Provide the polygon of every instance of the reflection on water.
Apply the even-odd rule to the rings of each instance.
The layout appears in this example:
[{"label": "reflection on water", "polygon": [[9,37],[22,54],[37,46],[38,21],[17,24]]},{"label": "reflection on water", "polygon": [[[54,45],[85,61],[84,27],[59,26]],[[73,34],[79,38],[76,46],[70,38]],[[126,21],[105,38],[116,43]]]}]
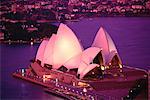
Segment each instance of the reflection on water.
[{"label": "reflection on water", "polygon": [[[149,66],[150,66],[150,61],[149,63],[150,55],[149,57],[150,51],[150,27],[149,29],[150,23],[150,18],[140,18],[142,17],[136,18],[111,18],[107,17],[109,18],[99,18],[88,20],[89,19],[84,19],[79,22],[69,22],[67,23],[73,30],[81,41],[82,45],[86,48],[90,46],[94,38],[96,33],[98,30],[99,26],[103,26],[113,39],[117,46],[118,50],[119,53],[123,61],[123,63],[131,66],[138,67],[145,69]],[[57,100],[61,99],[52,95],[45,93],[41,87],[37,85],[17,79],[12,77],[11,74],[19,68],[26,68],[30,64],[30,60],[35,57],[36,52],[39,45],[35,44],[31,46],[30,44],[10,44],[12,45],[6,44],[0,44],[1,52],[1,83],[2,98],[6,98],[8,99],[13,98],[18,99],[22,99],[26,100],[30,98],[30,100],[32,99],[45,100],[49,99],[52,100]]]}]

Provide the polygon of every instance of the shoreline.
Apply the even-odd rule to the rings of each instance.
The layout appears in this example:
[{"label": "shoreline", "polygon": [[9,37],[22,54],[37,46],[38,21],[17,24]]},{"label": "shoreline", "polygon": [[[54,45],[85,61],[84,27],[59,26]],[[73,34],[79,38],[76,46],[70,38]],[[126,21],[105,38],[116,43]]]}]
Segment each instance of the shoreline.
[{"label": "shoreline", "polygon": [[[118,18],[116,17],[121,18],[127,17],[130,18],[143,18],[141,17],[145,18],[149,18],[150,16],[150,15],[146,15],[145,17],[145,15],[137,16],[127,16],[123,15],[125,16],[119,15],[109,16],[105,15],[107,16],[103,15],[98,16],[92,15],[94,16],[83,16],[76,19],[72,19],[68,20],[70,19],[62,20],[31,20],[36,22],[39,23],[53,23],[68,22],[76,22],[81,20],[82,19],[87,18],[85,19],[89,19],[93,18],[91,19],[98,18],[105,18],[103,17],[107,18],[111,17],[112,18]],[[18,20],[8,19],[0,19],[0,21],[9,22],[15,23],[20,22],[18,23],[23,22],[21,23],[29,22],[25,19]]]},{"label": "shoreline", "polygon": [[[10,40],[6,41],[0,41],[0,44],[31,44],[31,45],[36,44],[38,44],[42,41],[34,41],[36,42],[30,41],[22,41],[18,40],[14,41],[8,41]],[[32,43],[33,43],[34,44],[32,44]]]},{"label": "shoreline", "polygon": [[[22,73],[19,71],[14,72],[12,75],[14,77],[19,78],[26,81],[39,85],[44,87],[44,91],[60,96],[64,97],[65,98],[67,97],[68,100],[75,100],[70,98],[72,98],[72,97],[77,99],[90,100],[93,98],[96,100],[102,99],[115,98],[118,100],[124,97],[119,96],[115,96],[115,97],[112,95],[105,95],[105,91],[103,94],[103,91],[111,90],[114,89],[114,88],[119,90],[124,89],[129,90],[127,89],[133,86],[131,85],[134,85],[135,80],[146,77],[142,75],[149,73],[147,71],[141,70],[127,66],[123,67],[128,69],[127,70],[123,70],[127,73],[128,73],[132,75],[126,76],[124,76],[124,78],[129,77],[126,79],[122,79],[118,78],[117,80],[111,79],[108,80],[110,81],[101,80],[103,81],[97,81],[101,87],[102,89],[87,90],[89,91],[87,92],[83,92],[81,87],[74,86],[66,84],[62,82],[57,82],[53,79],[49,78],[51,79],[46,80],[42,78],[34,76],[28,75],[26,73]],[[131,71],[137,71],[133,73],[141,73],[138,77],[138,78],[133,77]],[[110,84],[110,86],[107,86],[106,83]],[[119,85],[115,85],[115,82],[117,84]],[[96,82],[95,85],[97,84]],[[123,84],[121,85],[118,84]],[[102,86],[103,85],[105,86]]]}]

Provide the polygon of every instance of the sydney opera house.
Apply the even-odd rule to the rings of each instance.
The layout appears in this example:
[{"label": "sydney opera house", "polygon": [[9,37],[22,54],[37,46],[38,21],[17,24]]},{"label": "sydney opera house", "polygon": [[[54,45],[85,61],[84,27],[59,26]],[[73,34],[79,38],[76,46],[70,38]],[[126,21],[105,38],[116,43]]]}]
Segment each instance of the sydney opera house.
[{"label": "sydney opera house", "polygon": [[[79,79],[97,79],[102,78],[102,77],[104,73],[102,72],[106,69],[113,69],[113,68],[119,71],[120,68],[122,68],[122,63],[114,43],[108,33],[102,28],[100,28],[91,47],[88,48],[84,50],[81,44],[77,38],[74,33],[70,28],[63,24],[60,24],[59,28],[56,35],[54,34],[52,35],[50,39],[44,40],[42,42],[37,52],[36,57],[36,62],[35,62],[31,65],[34,70],[40,70],[41,68],[41,71],[35,72],[41,76],[53,73],[51,71],[62,72],[66,73],[66,77],[55,74],[52,74],[51,77],[56,78],[59,80],[63,81],[67,81],[67,80],[71,81],[72,77]],[[43,67],[44,68],[50,69],[50,72],[47,73],[42,71]],[[37,68],[36,64],[39,64],[39,68]],[[71,79],[67,78],[70,77]]]},{"label": "sydney opera house", "polygon": [[[123,66],[122,62],[116,47],[113,41],[108,33],[101,26],[97,33],[90,47],[85,49],[82,46],[82,45],[78,39],[73,31],[66,25],[61,23],[58,29],[57,34],[53,34],[49,39],[44,39],[40,45],[39,47],[34,61],[31,62],[30,67],[25,70],[25,75],[23,73],[23,76],[36,76],[36,78],[42,79],[43,81],[44,82],[49,79],[58,81],[75,87],[86,88],[91,90],[93,89],[98,91],[103,89],[118,88],[123,88],[123,87],[127,88],[126,93],[127,93],[130,88],[134,85],[136,80],[140,79],[145,77],[145,72],[137,70],[130,69]],[[21,76],[17,76],[17,74],[14,75],[21,78],[24,78]],[[30,79],[25,79],[34,82]]]}]

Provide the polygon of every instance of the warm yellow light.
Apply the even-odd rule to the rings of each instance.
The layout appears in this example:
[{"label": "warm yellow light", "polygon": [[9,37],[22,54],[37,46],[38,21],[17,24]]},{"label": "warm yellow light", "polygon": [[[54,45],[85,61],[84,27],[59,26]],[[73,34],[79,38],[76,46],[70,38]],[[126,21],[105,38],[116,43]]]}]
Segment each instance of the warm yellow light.
[{"label": "warm yellow light", "polygon": [[86,83],[80,82],[77,83],[79,84],[77,85],[82,86],[86,85]]},{"label": "warm yellow light", "polygon": [[43,75],[43,79],[47,79],[51,78],[51,75]]},{"label": "warm yellow light", "polygon": [[122,66],[123,65],[119,64],[119,67],[122,68]]},{"label": "warm yellow light", "polygon": [[43,82],[45,82],[51,78],[51,75],[43,75]]},{"label": "warm yellow light", "polygon": [[86,83],[82,82],[78,82],[78,86],[85,87],[89,87],[90,85]]},{"label": "warm yellow light", "polygon": [[104,66],[103,66],[101,66],[101,70],[103,70],[104,72],[105,68]]},{"label": "warm yellow light", "polygon": [[109,66],[105,66],[105,69],[109,69]]}]

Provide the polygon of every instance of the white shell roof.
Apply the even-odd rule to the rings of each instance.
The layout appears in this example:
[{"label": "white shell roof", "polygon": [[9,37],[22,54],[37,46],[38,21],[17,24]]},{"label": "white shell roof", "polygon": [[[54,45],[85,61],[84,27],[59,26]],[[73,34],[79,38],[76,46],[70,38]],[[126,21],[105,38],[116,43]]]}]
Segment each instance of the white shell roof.
[{"label": "white shell roof", "polygon": [[53,48],[55,43],[56,35],[54,34],[52,34],[51,38],[49,40],[45,49],[43,60],[41,65],[44,66],[44,64],[54,65],[53,64]]},{"label": "white shell roof", "polygon": [[113,51],[111,52],[110,52],[107,62],[106,61],[107,64],[111,62],[111,61],[115,55],[118,57],[120,63],[122,63],[122,62],[117,52]]},{"label": "white shell roof", "polygon": [[90,64],[98,53],[102,50],[101,49],[97,47],[89,47],[91,48],[87,48],[87,49],[83,51],[82,56],[82,61],[83,61],[88,64]]},{"label": "white shell roof", "polygon": [[81,63],[79,65],[77,74],[78,74],[82,75],[84,70],[88,67],[88,64],[84,63],[86,62],[81,61]]},{"label": "white shell roof", "polygon": [[69,69],[75,68],[79,68],[78,67],[81,62],[81,57],[82,57],[81,53],[77,55],[68,60],[68,61],[63,65]]},{"label": "white shell roof", "polygon": [[[56,69],[63,65],[67,68],[70,69],[74,68],[78,68],[78,72],[76,73],[80,74],[80,78],[82,78],[91,70],[97,66],[100,66],[97,64],[90,64],[99,52],[102,52],[103,60],[107,62],[109,62],[117,52],[117,50],[111,38],[103,28],[100,28],[91,47],[83,51],[82,47],[80,44],[80,43],[72,30],[67,26],[63,24],[60,24],[56,36],[54,33],[52,36],[49,40],[49,41],[44,39],[39,47],[36,57],[36,59],[38,59],[42,61],[42,67],[44,64],[48,64],[53,65],[53,68]],[[121,61],[119,57],[119,54],[118,57],[120,61]]]},{"label": "white shell roof", "polygon": [[58,29],[55,41],[55,44],[53,50],[53,64],[55,69],[57,69],[61,66],[67,61],[73,57],[81,53],[82,52],[82,48],[76,36],[72,30],[66,25],[64,24],[60,24],[59,28]]},{"label": "white shell roof", "polygon": [[43,40],[38,49],[36,57],[36,61],[37,59],[40,60],[42,63],[43,60],[45,49],[47,45],[48,41],[49,40]]},{"label": "white shell roof", "polygon": [[110,53],[113,51],[116,51],[114,52],[118,53],[115,45],[113,41],[107,32],[101,27],[98,31],[96,36],[93,42],[92,47],[97,47],[102,48],[102,52],[104,56],[105,61],[108,62]]},{"label": "white shell roof", "polygon": [[92,47],[97,47],[102,48],[102,49],[105,54],[106,55],[107,55],[113,50],[117,51],[116,47],[115,47],[114,43],[107,32],[101,27],[98,31],[96,36],[93,42]]},{"label": "white shell roof", "polygon": [[96,67],[100,66],[97,64],[91,64],[89,65],[88,65],[86,69],[80,74],[80,78],[82,79],[87,73]]}]

